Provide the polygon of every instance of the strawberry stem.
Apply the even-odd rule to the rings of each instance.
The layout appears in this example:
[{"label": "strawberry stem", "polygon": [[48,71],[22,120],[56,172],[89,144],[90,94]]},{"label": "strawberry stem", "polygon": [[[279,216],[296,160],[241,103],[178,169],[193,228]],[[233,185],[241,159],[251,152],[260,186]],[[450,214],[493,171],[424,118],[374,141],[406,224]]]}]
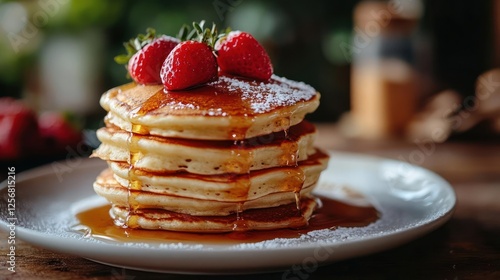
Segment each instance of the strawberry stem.
[{"label": "strawberry stem", "polygon": [[228,28],[221,33],[219,33],[215,24],[213,22],[211,28],[205,28],[205,21],[203,20],[198,23],[193,21],[192,28],[186,24],[182,26],[177,36],[181,41],[187,41],[191,40],[201,42],[206,44],[213,50],[216,42],[221,38],[226,36],[230,32],[230,28]]},{"label": "strawberry stem", "polygon": [[[186,24],[183,25],[176,37],[182,41],[187,41],[191,40],[201,42],[207,44],[213,51],[217,41],[226,36],[231,30],[228,26],[223,32],[219,33],[215,24],[213,22],[211,28],[205,28],[205,21],[203,20],[198,23],[193,21],[192,28]],[[127,53],[115,56],[114,60],[119,64],[127,65],[132,56],[146,45],[158,37],[154,28],[146,28],[146,34],[138,34],[137,38],[132,38],[123,44]]]},{"label": "strawberry stem", "polygon": [[124,46],[127,53],[115,56],[114,60],[119,64],[124,64],[126,65],[132,56],[146,45],[156,38],[156,30],[152,28],[146,28],[146,34],[139,34],[136,38],[132,38],[128,41],[123,43]]}]

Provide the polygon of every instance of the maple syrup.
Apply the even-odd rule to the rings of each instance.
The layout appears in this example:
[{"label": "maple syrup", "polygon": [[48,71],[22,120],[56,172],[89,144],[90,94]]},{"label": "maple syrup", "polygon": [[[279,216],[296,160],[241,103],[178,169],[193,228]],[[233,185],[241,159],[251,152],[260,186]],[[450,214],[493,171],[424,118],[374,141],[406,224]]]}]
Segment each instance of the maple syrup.
[{"label": "maple syrup", "polygon": [[[170,242],[201,243],[222,243],[257,242],[279,238],[296,238],[315,230],[327,229],[334,230],[339,227],[364,227],[376,221],[379,217],[379,213],[375,208],[370,206],[366,207],[355,206],[339,201],[324,197],[319,197],[321,206],[316,209],[307,226],[303,228],[295,229],[283,229],[263,231],[235,231],[224,233],[195,233],[125,228],[115,226],[109,214],[110,206],[106,205],[94,208],[78,213],[76,217],[80,221],[80,225],[75,228],[80,230],[86,234],[86,237],[91,237],[119,242],[157,242],[161,243]],[[273,209],[260,209],[257,216],[251,217],[254,219],[259,219],[263,221],[273,221]],[[237,226],[244,226],[245,217],[240,215]],[[291,211],[291,216],[297,215]]]},{"label": "maple syrup", "polygon": [[[291,105],[303,102],[316,104],[319,99],[319,95],[312,87],[281,78],[275,77],[266,82],[262,82],[243,79],[233,77],[221,76],[218,80],[198,87],[176,91],[167,91],[160,85],[153,85],[149,86],[130,84],[110,90],[103,97],[102,104],[117,103],[117,106],[122,107],[126,110],[150,116],[171,116],[176,117],[187,116],[222,117],[237,120],[230,124],[231,130],[225,139],[243,140],[247,138],[249,128],[267,112],[274,123],[273,127],[287,128],[292,122],[292,116],[297,108],[289,107]],[[183,127],[169,127],[170,129],[183,130]],[[253,136],[259,132],[252,131]]]},{"label": "maple syrup", "polygon": [[140,137],[136,135],[148,135],[149,131],[145,126],[135,123],[135,119],[144,115],[163,106],[162,100],[164,100],[164,94],[162,90],[159,90],[138,107],[132,110],[130,117],[132,126],[127,141],[129,151],[129,155],[127,163],[129,164],[128,175],[127,210],[127,215],[124,221],[120,219],[115,219],[114,224],[124,228],[138,228],[139,226],[134,214],[140,205],[136,202],[137,195],[142,188],[142,183],[136,173],[136,163],[141,159],[142,155],[138,146],[138,142]]},{"label": "maple syrup", "polygon": [[[134,190],[141,190],[142,186],[142,182],[138,178],[135,172],[135,166],[137,162],[141,159],[141,154],[137,147],[138,137],[132,132],[130,132],[128,139],[129,156],[128,161],[129,166],[128,173],[128,188],[127,197],[128,207],[127,212],[129,213],[124,221],[118,220],[117,222],[115,219],[115,223],[123,227],[138,228],[137,221],[132,217],[134,213],[139,206],[136,200],[137,194]],[[132,130],[140,130],[140,128],[136,128],[134,124]]]},{"label": "maple syrup", "polygon": [[150,97],[134,111],[134,113],[135,117],[139,116],[143,116],[155,110],[159,109],[163,107],[167,104],[165,96],[163,89],[160,89]]},{"label": "maple syrup", "polygon": [[[279,146],[291,154],[284,154],[279,158],[280,162],[280,165],[287,165],[291,166],[296,164],[299,159],[297,156],[298,148],[295,142],[305,135],[316,132],[314,127],[311,123],[304,121],[291,127],[290,128],[286,137],[284,131],[277,132],[247,139],[241,140],[207,140],[189,139],[165,137],[161,137],[148,134],[148,128],[143,125],[133,125],[134,133],[137,134],[142,134],[142,137],[146,137],[151,140],[162,143],[173,144],[191,147],[204,148],[233,148],[237,147],[238,150],[243,150],[252,148],[257,146],[266,145]],[[115,130],[119,130],[119,128],[112,125],[107,126]]]}]

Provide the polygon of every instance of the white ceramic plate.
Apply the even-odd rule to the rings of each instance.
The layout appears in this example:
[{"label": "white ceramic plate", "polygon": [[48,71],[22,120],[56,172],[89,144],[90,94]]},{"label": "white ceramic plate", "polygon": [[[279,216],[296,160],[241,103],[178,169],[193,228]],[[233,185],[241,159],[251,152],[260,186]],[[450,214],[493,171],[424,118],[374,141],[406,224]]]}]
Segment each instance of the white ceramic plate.
[{"label": "white ceramic plate", "polygon": [[[317,230],[295,239],[278,239],[254,243],[232,244],[140,243],[122,243],[85,238],[80,234],[72,232],[69,228],[77,223],[74,213],[105,202],[93,193],[92,184],[96,176],[106,165],[97,159],[74,159],[41,167],[16,175],[16,237],[38,246],[51,250],[75,255],[110,265],[148,271],[195,274],[263,272],[291,269],[292,265],[318,265],[377,252],[398,246],[433,230],[449,219],[456,201],[455,195],[449,184],[439,176],[425,169],[402,162],[351,154],[331,153],[329,168],[322,174],[317,190],[320,194],[341,199],[345,198],[345,188],[359,192],[365,197],[361,202],[368,201],[380,211],[382,217],[374,223],[366,227]],[[0,229],[7,231],[9,214],[7,210],[7,182],[3,182],[0,188]]]}]

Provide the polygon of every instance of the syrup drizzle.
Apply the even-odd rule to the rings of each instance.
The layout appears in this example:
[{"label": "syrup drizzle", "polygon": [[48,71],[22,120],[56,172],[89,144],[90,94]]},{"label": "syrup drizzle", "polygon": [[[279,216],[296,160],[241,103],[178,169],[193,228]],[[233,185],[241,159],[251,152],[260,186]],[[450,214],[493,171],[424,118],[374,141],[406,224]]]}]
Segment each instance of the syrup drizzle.
[{"label": "syrup drizzle", "polygon": [[246,222],[242,217],[244,202],[247,200],[249,191],[251,186],[250,177],[251,164],[253,161],[253,152],[247,148],[245,141],[235,139],[244,139],[248,129],[251,124],[251,120],[245,125],[245,129],[240,128],[240,129],[231,131],[231,136],[234,140],[231,149],[231,159],[224,164],[226,170],[230,173],[237,173],[242,174],[238,177],[241,179],[235,181],[236,183],[234,192],[238,195],[242,202],[238,203],[235,210],[236,216],[233,226],[233,231],[245,231],[248,227]]},{"label": "syrup drizzle", "polygon": [[141,138],[136,135],[148,135],[149,131],[145,126],[136,123],[137,118],[142,116],[165,105],[162,101],[163,92],[162,90],[154,94],[138,107],[131,111],[130,118],[132,126],[127,139],[129,154],[128,161],[129,167],[128,172],[127,213],[125,221],[121,221],[119,218],[115,219],[115,224],[127,228],[138,228],[139,226],[137,219],[138,215],[134,215],[141,204],[137,202],[137,196],[142,187],[142,183],[137,175],[137,171],[136,166],[137,162],[141,160],[142,156],[138,143]]},{"label": "syrup drizzle", "polygon": [[281,146],[284,152],[281,158],[281,164],[287,166],[294,166],[295,168],[288,172],[288,179],[285,185],[288,185],[289,189],[294,192],[296,207],[299,212],[301,211],[300,194],[303,187],[306,178],[304,173],[302,169],[298,168],[299,158],[299,150],[298,143],[294,141],[290,134],[289,129],[291,122],[290,116],[281,119],[281,125],[288,128],[284,130],[285,139],[286,140],[282,142]]},{"label": "syrup drizzle", "polygon": [[[142,183],[136,174],[136,163],[141,159],[142,155],[138,148],[138,141],[139,139],[134,132],[130,132],[128,139],[129,156],[128,161],[129,166],[128,173],[128,193],[127,191],[128,212],[127,217],[123,226],[134,228],[139,227],[136,220],[134,215],[133,215],[140,205],[136,200],[137,194],[142,188]],[[134,123],[131,130],[141,130],[142,128],[138,127]]]},{"label": "syrup drizzle", "polygon": [[167,100],[165,97],[165,92],[161,89],[149,97],[141,106],[137,108],[135,112],[134,117],[138,117],[146,115],[146,114],[158,109],[162,108],[168,104]]}]

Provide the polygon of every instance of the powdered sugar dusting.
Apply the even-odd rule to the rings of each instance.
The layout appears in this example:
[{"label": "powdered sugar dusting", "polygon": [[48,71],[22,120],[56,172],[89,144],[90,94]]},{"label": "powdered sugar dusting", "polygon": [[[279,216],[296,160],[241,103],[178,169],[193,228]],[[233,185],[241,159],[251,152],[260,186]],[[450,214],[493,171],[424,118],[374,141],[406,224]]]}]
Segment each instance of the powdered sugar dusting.
[{"label": "powdered sugar dusting", "polygon": [[359,240],[368,237],[376,237],[378,232],[380,236],[388,233],[377,229],[380,225],[376,222],[366,227],[358,228],[341,227],[334,229],[325,229],[313,231],[296,238],[277,238],[260,242],[252,243],[245,243],[234,245],[231,249],[238,250],[260,249],[283,248],[295,247],[299,245],[306,245],[311,244],[316,246],[321,245],[327,245],[336,244],[349,241]]},{"label": "powdered sugar dusting", "polygon": [[200,109],[199,106],[193,104],[180,102],[172,101],[166,104],[166,106],[167,106],[173,110],[185,110],[187,109],[196,110]]},{"label": "powdered sugar dusting", "polygon": [[265,113],[270,111],[277,107],[290,106],[302,101],[306,101],[312,99],[317,93],[314,88],[302,82],[293,81],[279,76],[273,75],[269,81],[264,82],[250,81],[224,76],[219,77],[219,80],[209,84],[216,87],[225,86],[228,92],[240,92],[242,100],[243,100],[249,103],[251,109],[256,113]]}]

